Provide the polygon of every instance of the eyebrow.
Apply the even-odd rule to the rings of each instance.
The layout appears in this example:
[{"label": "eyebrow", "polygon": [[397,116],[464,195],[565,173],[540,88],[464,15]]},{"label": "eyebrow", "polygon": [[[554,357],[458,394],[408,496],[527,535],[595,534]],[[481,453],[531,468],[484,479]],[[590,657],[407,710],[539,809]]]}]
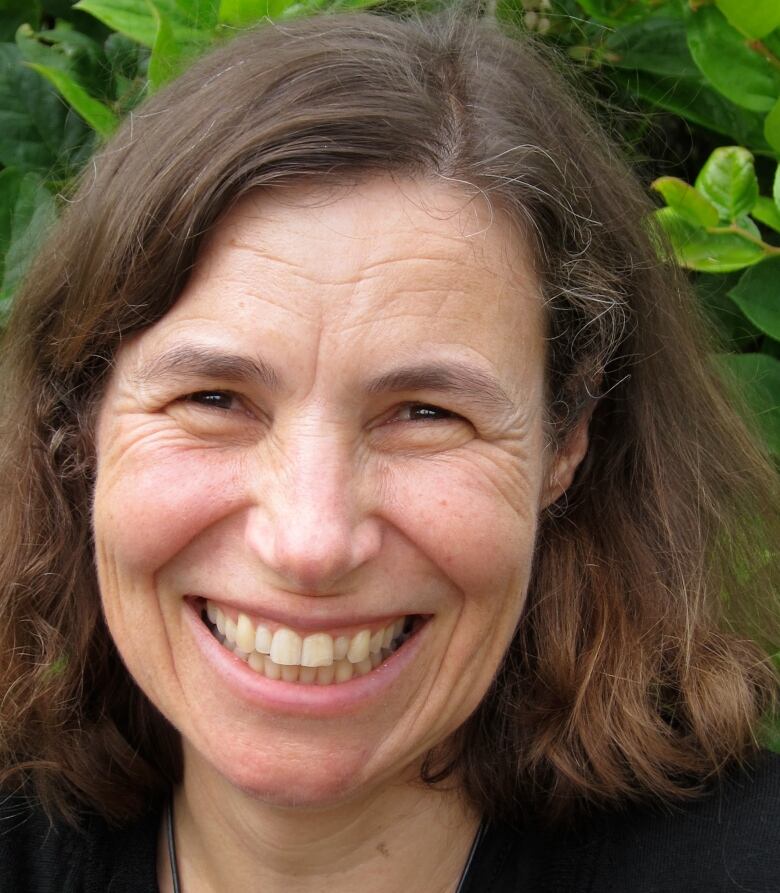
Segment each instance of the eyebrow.
[{"label": "eyebrow", "polygon": [[252,381],[262,384],[270,390],[278,390],[280,382],[276,372],[260,358],[255,359],[241,355],[231,354],[205,347],[194,345],[179,345],[168,350],[156,357],[142,369],[135,371],[134,380],[139,386],[146,386],[156,381],[168,378],[181,379],[193,379],[202,378],[233,381]]},{"label": "eyebrow", "polygon": [[489,373],[462,362],[435,362],[415,364],[390,371],[379,376],[370,381],[367,388],[368,393],[433,390],[463,396],[489,408],[502,410],[515,409],[514,403],[497,379]]},{"label": "eyebrow", "polygon": [[[365,391],[370,394],[428,390],[456,394],[491,409],[504,410],[517,408],[497,379],[489,373],[461,361],[418,363],[388,371],[370,380]],[[262,359],[227,353],[198,345],[178,345],[153,358],[150,363],[135,373],[134,380],[141,386],[148,386],[156,381],[168,378],[181,379],[207,379],[256,382],[273,391],[278,391],[282,383],[275,370]]]}]

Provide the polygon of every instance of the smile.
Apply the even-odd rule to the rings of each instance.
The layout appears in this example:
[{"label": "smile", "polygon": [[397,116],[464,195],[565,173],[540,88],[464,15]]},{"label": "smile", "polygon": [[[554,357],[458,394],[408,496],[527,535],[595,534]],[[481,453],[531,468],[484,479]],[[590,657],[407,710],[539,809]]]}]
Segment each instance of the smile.
[{"label": "smile", "polygon": [[206,601],[200,616],[212,634],[223,646],[257,673],[269,679],[311,685],[315,684],[325,686],[347,682],[354,677],[366,675],[383,663],[403,645],[422,625],[424,618],[416,615],[402,616],[378,628],[368,626],[351,635],[333,635],[323,631],[302,635],[289,628],[254,622],[243,612],[233,616],[213,602]]}]

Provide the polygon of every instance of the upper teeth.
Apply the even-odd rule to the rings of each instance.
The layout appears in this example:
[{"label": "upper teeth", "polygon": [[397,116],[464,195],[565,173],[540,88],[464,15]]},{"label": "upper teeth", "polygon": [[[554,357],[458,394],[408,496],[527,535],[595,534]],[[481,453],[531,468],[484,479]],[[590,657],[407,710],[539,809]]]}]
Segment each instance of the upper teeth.
[{"label": "upper teeth", "polygon": [[282,666],[295,666],[313,668],[328,667],[337,662],[346,660],[353,664],[360,664],[390,645],[403,631],[405,618],[399,618],[381,629],[373,631],[367,627],[351,637],[344,635],[334,637],[325,632],[317,632],[303,637],[289,628],[280,627],[274,631],[264,624],[255,625],[247,615],[240,613],[235,621],[214,603],[207,601],[207,612],[209,619],[231,645],[248,655],[254,653],[268,655],[273,663]]}]

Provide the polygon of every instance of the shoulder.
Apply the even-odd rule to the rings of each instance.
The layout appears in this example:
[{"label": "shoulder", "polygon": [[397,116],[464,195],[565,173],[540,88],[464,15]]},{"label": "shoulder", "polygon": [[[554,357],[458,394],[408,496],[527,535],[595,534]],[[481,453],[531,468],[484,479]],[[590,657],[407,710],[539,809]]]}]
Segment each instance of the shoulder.
[{"label": "shoulder", "polygon": [[114,828],[97,816],[85,816],[77,827],[50,821],[41,807],[32,799],[20,794],[0,793],[0,891],[11,890],[17,893],[85,893],[110,889],[119,893],[157,893],[155,870],[157,829],[159,825],[159,811],[152,811],[141,819],[120,828]]},{"label": "shoulder", "polygon": [[537,893],[697,893],[776,893],[780,888],[780,754],[762,753],[746,766],[729,770],[707,794],[683,804],[656,806],[633,804],[618,810],[588,815],[566,830],[547,830],[526,818],[518,828],[495,826],[482,848],[479,871],[483,878],[494,878],[490,893],[508,893],[532,888]]},{"label": "shoulder", "polygon": [[705,795],[687,804],[660,808],[635,808],[614,814],[604,824],[604,835],[595,872],[603,879],[594,890],[681,891],[767,893],[777,890],[780,883],[780,755],[763,753],[746,766],[732,769]]}]

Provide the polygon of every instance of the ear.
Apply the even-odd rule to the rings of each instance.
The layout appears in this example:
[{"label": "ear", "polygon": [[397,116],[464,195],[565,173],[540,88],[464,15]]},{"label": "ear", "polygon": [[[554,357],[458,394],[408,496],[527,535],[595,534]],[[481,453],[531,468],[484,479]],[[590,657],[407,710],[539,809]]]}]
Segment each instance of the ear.
[{"label": "ear", "polygon": [[544,509],[558,500],[572,483],[576,471],[587,452],[589,440],[588,431],[592,410],[585,412],[575,426],[559,446],[552,460],[546,476],[546,482],[541,494],[540,509]]}]

